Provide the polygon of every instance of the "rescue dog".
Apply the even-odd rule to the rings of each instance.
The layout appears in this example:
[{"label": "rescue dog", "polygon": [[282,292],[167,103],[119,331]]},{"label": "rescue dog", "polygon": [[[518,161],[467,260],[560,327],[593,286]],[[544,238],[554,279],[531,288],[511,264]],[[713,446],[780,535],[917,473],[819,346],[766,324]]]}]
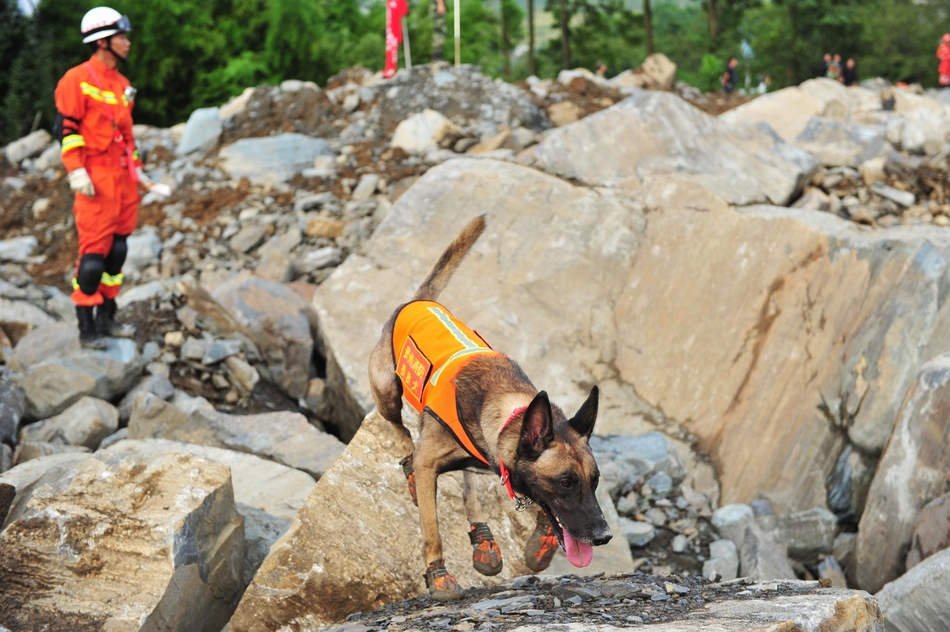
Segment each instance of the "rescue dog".
[{"label": "rescue dog", "polygon": [[[588,442],[597,416],[598,392],[596,385],[575,416],[568,420],[543,390],[539,393],[522,370],[511,358],[492,350],[482,338],[435,301],[486,226],[484,214],[471,221],[443,253],[409,303],[399,306],[384,326],[369,363],[371,390],[380,415],[394,425],[405,458],[401,463],[408,480],[410,492],[419,509],[424,542],[425,579],[430,595],[439,600],[452,600],[462,595],[456,579],[445,568],[436,508],[437,475],[463,469],[465,509],[470,525],[474,568],[485,575],[496,575],[503,567],[502,555],[484,518],[474,487],[474,470],[487,470],[500,475],[512,499],[523,505],[536,504],[539,508],[537,527],[525,547],[526,564],[536,572],[546,569],[559,544],[576,568],[590,564],[594,546],[606,544],[612,536],[594,493],[600,474]],[[401,416],[403,397],[420,412],[419,440],[415,446]]]}]

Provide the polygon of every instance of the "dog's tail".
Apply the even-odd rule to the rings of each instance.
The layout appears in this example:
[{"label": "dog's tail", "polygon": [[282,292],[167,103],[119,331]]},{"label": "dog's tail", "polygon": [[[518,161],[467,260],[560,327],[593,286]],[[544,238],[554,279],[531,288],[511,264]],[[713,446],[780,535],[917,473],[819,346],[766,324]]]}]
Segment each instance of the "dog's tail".
[{"label": "dog's tail", "polygon": [[420,286],[413,297],[412,301],[423,300],[436,300],[444,289],[466,255],[483,232],[486,225],[484,213],[470,221],[462,231],[447,248],[433,267],[425,280]]}]

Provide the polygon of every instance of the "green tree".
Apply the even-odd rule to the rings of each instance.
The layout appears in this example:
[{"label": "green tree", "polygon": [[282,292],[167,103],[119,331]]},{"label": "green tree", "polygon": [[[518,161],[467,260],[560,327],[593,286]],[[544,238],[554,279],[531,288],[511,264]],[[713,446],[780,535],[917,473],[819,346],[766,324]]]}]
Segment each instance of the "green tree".
[{"label": "green tree", "polygon": [[[565,3],[565,17],[569,27],[571,66],[595,69],[601,62],[606,65],[609,73],[615,74],[621,70],[638,66],[645,57],[643,49],[644,38],[643,15],[626,8],[624,0],[571,0]],[[548,76],[555,74],[560,62],[562,41],[560,35],[549,41],[548,46],[541,54],[541,73]],[[556,22],[561,19],[559,0],[549,0],[547,7],[553,14]]]},{"label": "green tree", "polygon": [[24,37],[19,48],[19,54],[10,68],[7,88],[3,103],[8,138],[14,139],[28,133],[36,122],[52,125],[55,111],[50,97],[54,88],[49,51],[45,41],[39,37],[35,21],[27,20],[24,26]]}]

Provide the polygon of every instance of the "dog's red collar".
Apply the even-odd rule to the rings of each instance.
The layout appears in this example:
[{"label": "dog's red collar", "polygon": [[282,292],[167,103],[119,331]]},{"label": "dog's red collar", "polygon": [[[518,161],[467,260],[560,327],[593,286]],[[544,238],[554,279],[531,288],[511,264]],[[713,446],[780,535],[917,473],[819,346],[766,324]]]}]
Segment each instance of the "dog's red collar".
[{"label": "dog's red collar", "polygon": [[[498,461],[499,463],[499,471],[501,478],[501,483],[505,486],[510,497],[521,505],[521,501],[517,498],[512,488],[510,477],[510,473],[504,464],[499,453]],[[527,406],[523,406],[514,409],[509,417],[503,425],[499,433],[499,436],[513,420],[527,409]]]}]

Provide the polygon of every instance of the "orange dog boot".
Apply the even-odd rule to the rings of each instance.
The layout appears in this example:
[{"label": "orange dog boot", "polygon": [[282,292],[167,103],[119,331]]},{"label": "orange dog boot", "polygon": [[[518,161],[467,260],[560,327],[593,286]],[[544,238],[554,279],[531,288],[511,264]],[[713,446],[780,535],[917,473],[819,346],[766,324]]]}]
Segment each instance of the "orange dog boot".
[{"label": "orange dog boot", "polygon": [[473,567],[480,573],[487,576],[497,575],[502,569],[503,565],[502,554],[487,523],[471,523],[469,534],[470,540],[473,547]]},{"label": "orange dog boot", "polygon": [[541,572],[548,568],[559,545],[554,529],[544,512],[538,512],[536,528],[529,538],[525,548],[525,560],[528,567],[535,572]]},{"label": "orange dog boot", "polygon": [[457,599],[461,597],[463,593],[456,580],[445,568],[443,559],[438,559],[428,564],[426,572],[424,576],[427,587],[431,597],[438,601],[449,601]]},{"label": "orange dog boot", "polygon": [[413,468],[413,456],[409,455],[399,462],[407,479],[410,494],[413,501],[414,505],[418,506],[417,499],[415,474]]}]

